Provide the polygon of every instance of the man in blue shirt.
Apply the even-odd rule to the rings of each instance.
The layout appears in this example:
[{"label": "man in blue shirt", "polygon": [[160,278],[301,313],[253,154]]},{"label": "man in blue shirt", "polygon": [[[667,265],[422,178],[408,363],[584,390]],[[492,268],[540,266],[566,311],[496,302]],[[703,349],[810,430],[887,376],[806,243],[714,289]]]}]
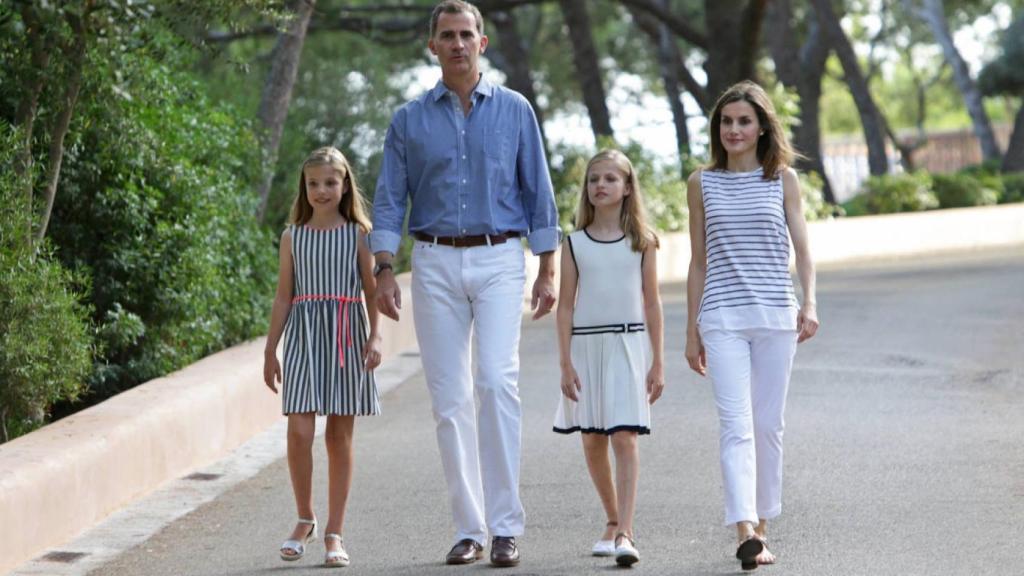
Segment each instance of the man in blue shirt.
[{"label": "man in blue shirt", "polygon": [[[401,239],[403,221],[410,201],[409,232],[414,238],[412,288],[414,322],[437,428],[437,435],[456,531],[456,541],[446,558],[448,564],[469,564],[481,558],[488,533],[491,537],[491,563],[497,566],[518,566],[520,555],[515,539],[523,533],[525,518],[519,495],[521,412],[518,390],[518,351],[525,273],[521,236],[540,259],[540,271],[531,292],[535,319],[549,313],[555,301],[553,254],[560,240],[556,207],[537,120],[525,97],[490,82],[480,74],[478,62],[488,43],[479,9],[461,0],[444,0],[432,12],[429,46],[442,67],[442,78],[433,89],[397,110],[387,133],[384,158],[374,200],[374,228],[369,241],[376,257],[377,305],[381,312],[397,321],[402,299],[390,266]],[[472,374],[471,350],[475,356],[476,374]]]}]

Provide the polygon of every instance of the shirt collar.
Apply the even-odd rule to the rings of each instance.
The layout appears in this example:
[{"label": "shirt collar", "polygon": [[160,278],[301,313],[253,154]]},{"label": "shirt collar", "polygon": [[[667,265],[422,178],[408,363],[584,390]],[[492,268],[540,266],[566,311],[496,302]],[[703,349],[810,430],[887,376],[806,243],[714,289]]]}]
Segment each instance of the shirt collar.
[{"label": "shirt collar", "polygon": [[[481,73],[479,80],[470,96],[478,94],[489,97],[493,95],[494,89],[494,85]],[[443,79],[439,79],[430,93],[432,100],[436,102],[446,95],[451,90],[444,84]]]}]

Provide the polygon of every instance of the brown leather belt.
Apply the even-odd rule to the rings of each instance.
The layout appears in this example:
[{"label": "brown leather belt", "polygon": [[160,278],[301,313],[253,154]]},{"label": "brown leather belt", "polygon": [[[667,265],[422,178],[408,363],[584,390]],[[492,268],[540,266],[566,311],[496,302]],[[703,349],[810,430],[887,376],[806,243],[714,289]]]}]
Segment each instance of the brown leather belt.
[{"label": "brown leather belt", "polygon": [[434,243],[454,247],[472,247],[486,245],[495,245],[505,243],[508,239],[521,237],[519,232],[512,231],[499,234],[489,235],[455,236],[435,236],[422,232],[414,232],[413,237],[420,241]]}]

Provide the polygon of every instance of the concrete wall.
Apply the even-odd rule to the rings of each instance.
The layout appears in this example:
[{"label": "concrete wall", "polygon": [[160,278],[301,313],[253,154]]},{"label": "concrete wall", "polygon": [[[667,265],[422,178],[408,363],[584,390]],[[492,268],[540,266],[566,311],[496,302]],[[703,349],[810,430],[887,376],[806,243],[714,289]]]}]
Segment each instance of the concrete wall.
[{"label": "concrete wall", "polygon": [[[47,549],[61,544],[116,510],[167,481],[211,463],[280,419],[280,397],[270,393],[262,383],[263,338],[212,355],[171,375],[148,382],[103,403],[0,446],[0,573],[5,573]],[[1024,250],[1024,204],[861,218],[812,223],[809,228],[814,259],[820,263],[907,257],[926,253],[1017,246]],[[665,235],[658,257],[661,281],[680,281],[686,276],[690,252],[687,234]],[[387,356],[415,347],[408,274],[400,278],[404,295],[401,323],[382,321]],[[531,268],[527,293],[535,275],[537,258],[527,258]]]}]

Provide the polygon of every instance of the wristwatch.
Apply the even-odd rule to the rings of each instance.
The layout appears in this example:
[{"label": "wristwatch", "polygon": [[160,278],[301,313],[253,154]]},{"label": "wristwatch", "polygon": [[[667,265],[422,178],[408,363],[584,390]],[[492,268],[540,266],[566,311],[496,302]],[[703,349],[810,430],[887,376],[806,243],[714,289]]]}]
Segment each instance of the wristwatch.
[{"label": "wristwatch", "polygon": [[384,270],[393,270],[393,265],[389,262],[377,263],[373,270],[373,276],[376,277]]}]

